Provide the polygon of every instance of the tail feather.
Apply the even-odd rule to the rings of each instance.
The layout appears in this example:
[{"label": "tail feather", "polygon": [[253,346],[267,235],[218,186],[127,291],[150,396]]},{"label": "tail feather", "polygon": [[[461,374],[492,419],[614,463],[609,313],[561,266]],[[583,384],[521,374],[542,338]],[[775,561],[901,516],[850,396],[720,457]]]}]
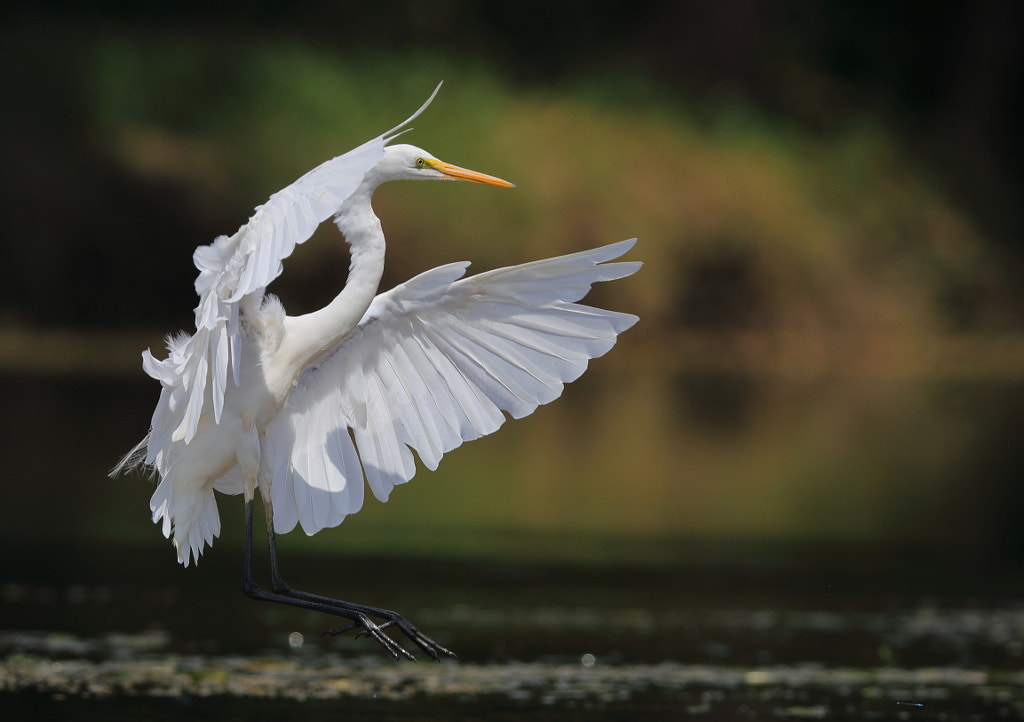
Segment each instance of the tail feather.
[{"label": "tail feather", "polygon": [[203,486],[188,494],[180,493],[172,494],[173,474],[169,474],[157,486],[150,503],[154,523],[160,524],[164,536],[170,538],[177,552],[178,561],[186,567],[193,563],[197,563],[206,546],[212,546],[214,539],[220,535],[221,525],[218,507],[212,486]]}]

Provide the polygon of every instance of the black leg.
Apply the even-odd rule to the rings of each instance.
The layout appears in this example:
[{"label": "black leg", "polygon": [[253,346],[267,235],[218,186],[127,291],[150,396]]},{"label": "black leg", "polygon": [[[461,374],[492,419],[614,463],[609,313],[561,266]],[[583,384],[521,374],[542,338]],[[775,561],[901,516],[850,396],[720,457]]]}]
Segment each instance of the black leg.
[{"label": "black leg", "polygon": [[[277,557],[276,538],[273,529],[272,519],[268,518],[267,529],[271,576],[271,592],[256,586],[253,576],[253,500],[245,502],[245,552],[243,586],[245,593],[253,599],[277,602],[334,615],[349,619],[352,624],[324,632],[333,635],[353,629],[361,629],[361,633],[372,637],[379,643],[397,660],[402,656],[414,661],[414,656],[381,631],[395,625],[413,642],[437,662],[440,653],[455,657],[453,653],[424,635],[401,615],[392,611],[352,603],[296,590],[287,585],[281,576]],[[372,618],[385,620],[383,624],[377,625]]]}]

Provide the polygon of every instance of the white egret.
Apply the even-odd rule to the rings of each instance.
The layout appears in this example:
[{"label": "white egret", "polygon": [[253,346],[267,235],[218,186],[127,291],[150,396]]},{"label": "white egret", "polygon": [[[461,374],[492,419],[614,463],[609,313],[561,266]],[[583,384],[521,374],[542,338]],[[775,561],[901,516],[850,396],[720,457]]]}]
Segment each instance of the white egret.
[{"label": "white egret", "polygon": [[[441,265],[377,296],[384,265],[385,239],[370,198],[381,182],[403,179],[461,180],[512,188],[507,181],[447,164],[411,145],[387,144],[434,99],[437,88],[424,105],[398,127],[314,169],[269,198],[237,232],[196,249],[196,332],[169,337],[167,359],[143,352],[143,368],[163,386],[148,435],[112,471],[149,467],[160,480],[150,502],[153,516],[186,568],[220,532],[220,520],[214,491],[243,495],[245,510],[244,589],[249,596],[339,615],[352,623],[331,633],[356,629],[373,637],[396,658],[413,656],[383,631],[394,626],[434,659],[449,652],[396,613],[295,590],[282,581],[274,537],[300,524],[307,535],[335,525],[362,507],[365,481],[379,501],[415,474],[413,450],[432,471],[446,452],[498,429],[508,413],[518,419],[560,396],[564,384],[581,375],[590,359],[606,353],[637,317],[577,304],[594,283],[625,277],[640,268],[637,262],[606,263],[632,248],[633,240],[462,278],[469,263]],[[334,300],[318,311],[293,317],[264,289],[282,272],[282,261],[331,215],[350,247],[348,282]],[[253,499],[258,488],[265,508],[271,580],[270,590],[257,587],[252,574]]]}]

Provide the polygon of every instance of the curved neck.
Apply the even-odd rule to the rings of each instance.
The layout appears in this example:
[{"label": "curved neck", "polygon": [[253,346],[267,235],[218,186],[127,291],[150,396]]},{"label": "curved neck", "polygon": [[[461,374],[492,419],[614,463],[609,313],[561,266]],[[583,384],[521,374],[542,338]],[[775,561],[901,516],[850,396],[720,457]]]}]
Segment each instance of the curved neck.
[{"label": "curved neck", "polygon": [[294,378],[356,327],[375,296],[383,273],[385,256],[385,239],[379,220],[372,211],[371,199],[374,188],[365,182],[342,206],[335,217],[335,222],[344,235],[349,246],[351,259],[347,281],[341,292],[326,306],[314,312],[286,319],[285,333],[281,349]]}]

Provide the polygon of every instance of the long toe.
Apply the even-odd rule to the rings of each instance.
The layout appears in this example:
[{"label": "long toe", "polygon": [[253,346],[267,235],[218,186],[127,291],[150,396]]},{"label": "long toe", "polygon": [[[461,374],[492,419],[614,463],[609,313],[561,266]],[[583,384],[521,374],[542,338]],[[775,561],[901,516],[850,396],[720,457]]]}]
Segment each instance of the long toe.
[{"label": "long toe", "polygon": [[436,642],[422,633],[417,628],[402,617],[390,621],[398,626],[406,637],[436,661],[440,661],[439,653],[455,658],[458,658],[454,653]]},{"label": "long toe", "polygon": [[363,623],[364,632],[373,638],[391,654],[394,658],[397,661],[404,657],[411,661],[415,661],[415,657],[407,650],[381,631],[380,627],[367,618]]},{"label": "long toe", "polygon": [[360,629],[355,638],[366,635],[377,641],[396,661],[400,661],[403,657],[414,662],[416,657],[382,631],[385,627],[390,626],[390,622],[379,626],[366,616],[361,616],[352,624],[342,627],[325,630],[322,635],[336,636],[349,630]]}]

